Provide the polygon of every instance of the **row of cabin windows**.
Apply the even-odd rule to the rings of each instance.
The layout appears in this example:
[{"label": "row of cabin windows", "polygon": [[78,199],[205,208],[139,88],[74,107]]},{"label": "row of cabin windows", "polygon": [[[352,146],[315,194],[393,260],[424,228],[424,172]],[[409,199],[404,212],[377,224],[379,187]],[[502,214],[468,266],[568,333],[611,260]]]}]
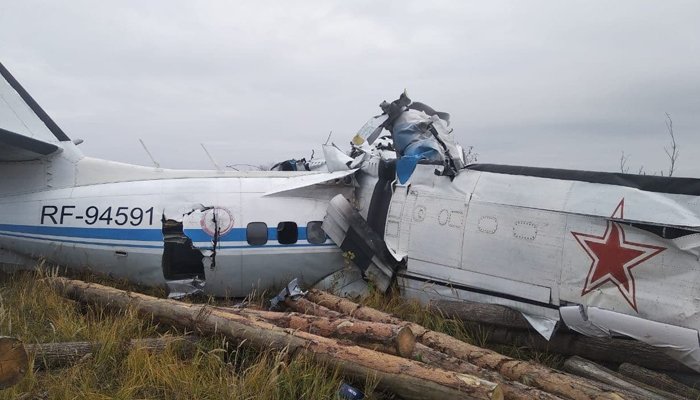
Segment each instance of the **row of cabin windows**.
[{"label": "row of cabin windows", "polygon": [[[266,223],[262,222],[252,222],[247,225],[246,234],[248,244],[253,245],[265,245],[268,241],[268,227]],[[281,244],[295,244],[298,240],[298,227],[296,222],[280,222],[277,226],[277,241]],[[307,241],[312,244],[321,244],[326,242],[326,235],[322,228],[322,221],[311,221],[306,226]]]}]

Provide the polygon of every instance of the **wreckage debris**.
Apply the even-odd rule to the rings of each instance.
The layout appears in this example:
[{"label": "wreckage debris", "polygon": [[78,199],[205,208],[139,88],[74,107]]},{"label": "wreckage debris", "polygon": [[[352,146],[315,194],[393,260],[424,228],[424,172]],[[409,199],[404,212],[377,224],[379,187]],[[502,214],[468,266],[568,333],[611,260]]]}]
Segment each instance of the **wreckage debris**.
[{"label": "wreckage debris", "polygon": [[340,388],[338,392],[338,397],[343,400],[360,400],[364,399],[364,393],[357,389],[347,384],[348,383],[343,383]]}]

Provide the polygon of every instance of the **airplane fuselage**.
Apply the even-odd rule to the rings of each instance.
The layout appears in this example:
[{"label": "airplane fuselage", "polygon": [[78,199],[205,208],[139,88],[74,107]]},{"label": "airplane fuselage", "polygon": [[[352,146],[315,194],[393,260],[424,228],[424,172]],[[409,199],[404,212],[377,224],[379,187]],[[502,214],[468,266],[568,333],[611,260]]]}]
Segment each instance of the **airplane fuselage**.
[{"label": "airplane fuselage", "polygon": [[[196,178],[130,180],[126,182],[91,184],[0,197],[0,247],[31,257],[41,257],[65,266],[86,269],[150,286],[164,285],[166,281],[197,277],[206,282],[205,292],[212,295],[242,297],[256,288],[269,288],[284,284],[297,276],[308,286],[343,267],[342,252],[326,237],[321,228],[327,202],[333,196],[351,189],[343,182],[266,195],[294,179],[317,175],[291,172],[253,176],[232,174],[217,177],[215,172],[209,172],[215,176]],[[154,169],[149,173],[160,173]]]}]

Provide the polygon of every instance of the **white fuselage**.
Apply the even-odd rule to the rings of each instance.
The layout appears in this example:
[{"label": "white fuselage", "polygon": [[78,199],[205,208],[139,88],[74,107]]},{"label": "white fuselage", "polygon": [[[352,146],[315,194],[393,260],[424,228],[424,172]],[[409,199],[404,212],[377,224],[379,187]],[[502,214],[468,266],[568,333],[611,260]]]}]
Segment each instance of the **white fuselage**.
[{"label": "white fuselage", "polygon": [[[74,186],[52,189],[46,184],[51,177],[47,172],[43,172],[42,190],[24,187],[28,193],[10,193],[0,196],[0,247],[28,257],[39,258],[77,269],[87,269],[151,286],[162,285],[169,279],[197,276],[206,281],[205,293],[218,296],[245,296],[256,288],[267,289],[284,284],[296,276],[309,286],[344,266],[341,251],[327,237],[317,235],[330,197],[352,189],[345,183],[316,184],[295,189],[295,183],[318,178],[324,173],[284,172],[256,173],[222,173],[215,171],[172,171],[127,165],[92,159],[83,159],[63,168],[63,178],[72,171]],[[36,180],[36,165],[30,167],[23,163],[4,170],[18,178],[24,170]],[[257,229],[256,238],[249,238],[248,229],[252,222]],[[260,236],[261,227],[266,227],[266,238]],[[278,237],[278,225],[283,229],[282,237]],[[307,234],[307,226],[312,228],[311,239]],[[100,183],[96,180],[117,181],[123,182]]]}]

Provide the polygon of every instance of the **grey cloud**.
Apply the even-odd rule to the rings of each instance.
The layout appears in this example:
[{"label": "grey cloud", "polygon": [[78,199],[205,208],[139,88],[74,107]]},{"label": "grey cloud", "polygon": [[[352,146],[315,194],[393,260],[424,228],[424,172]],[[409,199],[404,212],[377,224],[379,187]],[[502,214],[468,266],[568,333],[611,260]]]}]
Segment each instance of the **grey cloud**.
[{"label": "grey cloud", "polygon": [[681,150],[679,174],[700,176],[700,76],[700,30],[696,22],[700,4],[693,2],[620,1],[552,2],[373,1],[231,2],[225,1],[69,2],[5,1],[0,8],[0,58],[71,136],[87,139],[82,149],[90,155],[140,163],[149,163],[137,140],[142,137],[162,164],[171,167],[210,167],[196,143],[205,142],[220,163],[258,163],[308,155],[333,130],[335,143],[344,144],[367,118],[379,111],[377,104],[408,89],[410,96],[453,114],[453,125],[462,144],[474,144],[484,162],[617,170],[621,150],[631,155],[630,163],[652,170],[664,169],[664,111],[672,113]]}]

